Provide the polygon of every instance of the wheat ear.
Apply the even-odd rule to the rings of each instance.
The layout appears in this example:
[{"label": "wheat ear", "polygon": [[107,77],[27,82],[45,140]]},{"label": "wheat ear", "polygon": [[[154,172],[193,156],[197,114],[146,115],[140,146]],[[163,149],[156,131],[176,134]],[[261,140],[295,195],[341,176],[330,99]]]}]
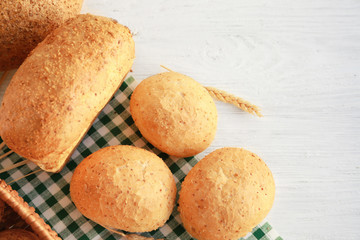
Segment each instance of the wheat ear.
[{"label": "wheat ear", "polygon": [[247,101],[239,97],[233,95],[222,90],[219,90],[215,88],[211,87],[205,87],[205,88],[214,99],[218,100],[223,102],[232,104],[246,112],[260,117],[264,116],[260,113],[260,109],[258,106],[254,105]]}]

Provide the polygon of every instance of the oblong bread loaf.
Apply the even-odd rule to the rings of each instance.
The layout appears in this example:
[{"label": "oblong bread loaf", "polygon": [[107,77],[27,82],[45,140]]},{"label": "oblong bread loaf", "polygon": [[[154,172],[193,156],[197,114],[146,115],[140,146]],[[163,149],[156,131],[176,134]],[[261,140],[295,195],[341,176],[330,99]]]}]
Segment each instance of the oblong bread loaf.
[{"label": "oblong bread loaf", "polygon": [[1,0],[0,4],[0,71],[3,71],[18,67],[25,59],[32,49],[33,49],[52,31],[67,20],[79,14],[82,6],[83,0],[33,0]]},{"label": "oblong bread loaf", "polygon": [[46,171],[55,172],[61,170],[69,157],[87,131],[96,117],[117,90],[131,67],[134,59],[134,43],[129,29],[108,18],[86,14],[78,16],[70,20],[47,36],[45,40],[38,45],[17,71],[6,91],[0,109],[0,135],[11,150],[32,161]]}]

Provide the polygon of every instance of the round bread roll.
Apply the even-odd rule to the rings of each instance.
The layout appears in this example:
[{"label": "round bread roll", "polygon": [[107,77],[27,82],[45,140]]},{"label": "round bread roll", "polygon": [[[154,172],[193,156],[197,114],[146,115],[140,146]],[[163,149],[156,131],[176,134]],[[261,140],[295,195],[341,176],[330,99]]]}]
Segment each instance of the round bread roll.
[{"label": "round bread roll", "polygon": [[70,186],[70,192],[72,200],[80,212],[88,218],[104,226],[131,232],[145,232],[154,230],[165,224],[171,213],[174,207],[176,195],[176,187],[174,179],[170,170],[166,165],[161,158],[150,152],[143,149],[130,146],[112,146],[100,150],[94,153],[83,160],[75,170]]},{"label": "round bread roll", "polygon": [[11,230],[7,230],[0,232],[0,240],[37,240],[39,239],[34,233],[27,231],[23,229],[9,229]]},{"label": "round bread roll", "polygon": [[32,49],[48,35],[53,30],[68,19],[74,16],[80,12],[83,0],[27,0],[0,0],[0,7],[0,71],[3,71],[18,67],[25,59]]},{"label": "round bread roll", "polygon": [[178,157],[187,157],[195,155],[206,149],[214,139],[217,127],[217,110],[213,100],[205,88],[190,77],[174,72],[166,72],[149,77],[141,82],[135,89],[130,101],[130,110],[135,123],[144,137],[153,145],[157,148],[166,153]]},{"label": "round bread roll", "polygon": [[186,230],[195,238],[199,240],[236,240],[250,232],[255,226],[263,220],[270,210],[274,201],[275,191],[275,186],[273,177],[271,172],[264,162],[256,155],[244,149],[238,148],[222,148],[211,153],[197,163],[190,171],[182,184],[182,188],[180,192],[179,207],[180,216]]}]

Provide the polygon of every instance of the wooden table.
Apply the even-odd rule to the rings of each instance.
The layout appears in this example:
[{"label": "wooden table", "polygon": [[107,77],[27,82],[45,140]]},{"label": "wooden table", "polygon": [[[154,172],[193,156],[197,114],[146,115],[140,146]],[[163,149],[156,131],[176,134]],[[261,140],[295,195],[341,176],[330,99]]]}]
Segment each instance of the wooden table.
[{"label": "wooden table", "polygon": [[85,0],[83,11],[115,18],[133,31],[136,44],[136,58],[132,74],[139,82],[149,76],[163,71],[160,64],[192,77],[204,85],[216,87],[242,97],[262,107],[264,115],[262,119],[246,114],[232,106],[218,103],[219,122],[216,140],[201,156],[205,155],[218,148],[228,146],[243,147],[260,155],[272,170],[276,181],[277,189],[275,204],[267,219],[285,239],[360,239],[358,228],[360,223],[360,50],[360,0],[304,0],[300,1],[260,0],[245,1],[235,0],[220,1],[200,0],[166,1],[162,0],[142,1]]}]

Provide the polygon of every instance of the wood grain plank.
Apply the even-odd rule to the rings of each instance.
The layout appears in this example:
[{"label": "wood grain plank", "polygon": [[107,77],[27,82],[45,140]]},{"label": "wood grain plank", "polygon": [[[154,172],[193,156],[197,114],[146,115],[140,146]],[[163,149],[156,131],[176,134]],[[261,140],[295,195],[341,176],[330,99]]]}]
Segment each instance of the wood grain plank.
[{"label": "wood grain plank", "polygon": [[300,1],[268,0],[239,1],[235,0],[221,1],[200,0],[194,1],[137,0],[133,1],[86,0],[82,11],[111,17],[128,26],[135,33],[136,57],[132,75],[139,81],[164,70],[158,65],[162,64],[192,77],[204,85],[220,88],[242,97],[262,107],[265,117],[261,119],[248,115],[229,105],[218,103],[219,121],[217,136],[210,148],[199,156],[203,156],[218,148],[226,146],[244,147],[259,154],[273,171],[277,186],[277,194],[274,208],[268,217],[269,221],[285,239],[318,239],[359,239],[358,228],[360,221],[360,52],[360,0],[306,0]]}]

